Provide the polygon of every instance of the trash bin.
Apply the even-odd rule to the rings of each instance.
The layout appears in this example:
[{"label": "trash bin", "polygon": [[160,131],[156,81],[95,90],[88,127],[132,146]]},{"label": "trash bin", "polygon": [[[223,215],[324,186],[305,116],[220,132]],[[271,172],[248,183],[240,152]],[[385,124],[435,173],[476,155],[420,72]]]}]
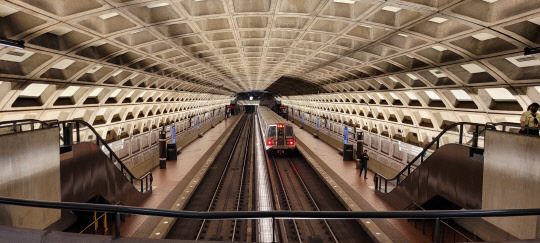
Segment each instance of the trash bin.
[{"label": "trash bin", "polygon": [[176,143],[170,143],[172,144],[167,144],[167,160],[177,160],[177,148]]},{"label": "trash bin", "polygon": [[353,157],[354,153],[353,148],[353,144],[346,143],[348,144],[344,144],[343,153],[343,161],[353,161],[354,159]]}]

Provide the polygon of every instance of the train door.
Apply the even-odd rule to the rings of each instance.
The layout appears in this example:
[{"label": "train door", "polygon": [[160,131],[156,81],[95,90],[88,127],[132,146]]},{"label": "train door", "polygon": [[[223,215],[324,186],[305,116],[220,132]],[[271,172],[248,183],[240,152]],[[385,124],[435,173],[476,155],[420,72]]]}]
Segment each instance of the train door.
[{"label": "train door", "polygon": [[285,130],[286,144],[289,146],[294,146],[295,144],[293,129],[293,127],[289,125],[287,125],[285,126]]},{"label": "train door", "polygon": [[275,125],[272,125],[268,126],[268,132],[267,141],[267,145],[271,146],[276,144],[276,134],[277,134],[276,130],[277,130]]},{"label": "train door", "polygon": [[284,146],[286,141],[285,132],[285,125],[280,124],[280,125],[277,126],[277,145],[280,146]]}]

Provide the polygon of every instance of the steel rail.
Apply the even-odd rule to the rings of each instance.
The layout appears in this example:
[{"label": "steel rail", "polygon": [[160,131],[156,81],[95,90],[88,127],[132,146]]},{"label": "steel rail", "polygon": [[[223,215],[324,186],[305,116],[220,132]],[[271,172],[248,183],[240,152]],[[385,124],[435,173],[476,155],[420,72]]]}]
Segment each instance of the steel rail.
[{"label": "steel rail", "polygon": [[[294,163],[290,157],[287,157],[287,160],[291,165],[296,175],[302,186],[306,192],[310,200],[313,204],[317,211],[321,211],[317,203],[313,197],[309,189],[305,183],[301,176],[297,170],[294,164]],[[323,220],[323,221],[328,230],[332,237],[332,238],[335,242],[339,242],[337,238],[332,229],[328,223],[326,219]]]},{"label": "steel rail", "polygon": [[[249,149],[253,146],[249,146],[252,144],[251,141],[253,125],[252,126],[253,120],[253,114],[248,122],[247,120],[246,123],[251,124],[248,128],[247,140],[246,145],[242,167],[240,182],[239,189],[237,196],[236,211],[239,211],[242,199],[243,187],[245,186],[244,181],[246,170],[249,152]],[[234,222],[233,230],[232,234],[231,241],[234,241],[235,237],[238,220],[235,219]]]},{"label": "steel rail", "polygon": [[[229,166],[239,141],[241,140],[241,135],[246,127],[247,121],[247,116],[246,119],[242,125],[241,129],[238,136],[235,140],[232,150],[232,151],[227,160],[227,162],[218,182],[216,189],[214,192],[208,208],[206,212],[210,212],[211,208],[217,197],[217,195],[222,185],[223,180],[229,169]],[[208,219],[204,219],[203,222],[200,227],[195,240],[199,240],[203,231],[205,225]]]},{"label": "steel rail", "polygon": [[[290,201],[289,200],[288,196],[287,191],[285,188],[283,180],[280,172],[279,171],[276,161],[274,156],[271,156],[274,167],[275,172],[279,179],[279,185],[284,194],[284,199],[285,197],[284,203],[286,203],[286,205],[289,211],[291,211],[292,210]],[[301,235],[299,230],[297,222],[296,223],[295,219],[292,219],[292,220],[296,234],[297,234],[298,240],[301,243],[302,241]]]}]

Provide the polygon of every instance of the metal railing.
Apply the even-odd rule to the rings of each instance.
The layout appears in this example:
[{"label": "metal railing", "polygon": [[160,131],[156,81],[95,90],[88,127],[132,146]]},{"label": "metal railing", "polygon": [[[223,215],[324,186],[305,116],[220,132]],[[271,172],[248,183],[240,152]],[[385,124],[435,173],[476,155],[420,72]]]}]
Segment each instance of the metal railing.
[{"label": "metal railing", "polygon": [[[438,236],[438,239],[445,239],[445,232],[444,227],[448,228],[450,230],[453,232],[453,242],[456,242],[456,236],[458,236],[465,240],[465,242],[472,242],[476,241],[472,239],[467,236],[459,230],[446,222],[442,219],[440,219],[440,223],[444,226],[442,229],[441,230],[440,236]],[[405,208],[411,210],[411,207],[415,207],[422,210],[423,211],[427,211],[426,209],[414,202],[409,205],[409,206]],[[436,222],[434,221],[433,220],[433,225],[432,240],[434,241],[437,236],[436,237],[435,226]],[[425,234],[425,222],[424,220],[422,229],[422,233]],[[416,221],[414,223],[415,229],[417,225]],[[410,220],[415,220],[417,219],[407,219]]]},{"label": "metal railing", "polygon": [[[428,155],[429,149],[430,151],[435,144],[434,150],[438,149],[440,145],[440,138],[452,129],[459,126],[459,137],[458,144],[466,144],[471,146],[471,153],[481,151],[478,144],[479,137],[485,135],[485,132],[489,129],[496,130],[500,127],[502,132],[507,132],[507,128],[518,128],[526,130],[540,130],[540,128],[524,127],[517,123],[506,122],[496,123],[487,123],[483,124],[467,122],[459,122],[448,126],[440,132],[438,136],[433,139],[428,145],[424,147],[422,151],[401,170],[397,175],[392,178],[387,178],[375,172],[375,189],[381,192],[388,193],[388,183],[394,181],[396,188],[402,180],[401,179],[410,175],[412,171],[416,168],[415,164],[419,159],[421,164]],[[464,136],[464,125],[474,126],[473,136],[471,140],[467,142],[463,142]]]},{"label": "metal railing", "polygon": [[[6,121],[0,122],[0,135],[5,134],[21,132],[24,132],[26,128],[27,130],[25,131],[31,131],[45,129],[54,127],[57,120],[52,120],[42,121],[34,119],[21,119],[23,120]],[[8,129],[10,130],[5,130]]]},{"label": "metal railing", "polygon": [[442,219],[467,218],[490,217],[502,217],[529,216],[540,215],[540,208],[520,209],[480,210],[444,210],[422,211],[376,211],[372,212],[364,211],[254,211],[218,212],[214,211],[206,212],[184,211],[157,209],[123,206],[100,204],[43,201],[0,197],[0,204],[53,209],[57,209],[77,211],[110,213],[115,215],[115,228],[116,236],[120,236],[120,220],[122,215],[140,215],[166,217],[171,217],[179,219],[222,220],[263,219],[329,219],[435,219],[435,242],[440,242],[440,225]]},{"label": "metal railing", "polygon": [[[121,160],[94,128],[88,123],[84,121],[80,120],[70,120],[66,121],[56,121],[62,129],[63,135],[63,146],[70,146],[74,145],[74,139],[77,143],[81,143],[81,130],[83,126],[90,130],[94,135],[96,139],[96,144],[98,147],[103,146],[108,152],[109,159],[116,165],[118,166],[122,174],[129,180],[131,184],[142,192],[152,191],[152,185],[153,177],[151,172],[148,172],[140,177],[136,177]],[[75,129],[75,139],[71,137],[73,133],[73,129]]]},{"label": "metal railing", "polygon": [[387,193],[388,191],[388,183],[394,181],[395,181],[395,186],[399,185],[401,179],[406,177],[410,175],[412,171],[416,168],[415,163],[419,161],[423,163],[425,159],[428,155],[429,150],[435,150],[439,148],[441,143],[440,141],[442,136],[453,129],[459,126],[458,144],[464,144],[464,137],[465,133],[464,129],[466,125],[475,127],[474,128],[471,148],[478,149],[478,140],[479,136],[485,133],[488,128],[495,128],[495,126],[491,124],[483,124],[468,122],[458,122],[450,125],[441,131],[438,136],[433,139],[428,145],[424,147],[422,151],[405,166],[397,175],[392,178],[387,178],[376,172],[374,177],[375,183],[375,189],[382,192]]},{"label": "metal railing", "polygon": [[[118,167],[124,176],[129,180],[131,184],[142,192],[152,191],[153,176],[150,171],[140,177],[136,177],[121,160],[100,135],[89,123],[81,120],[73,120],[63,121],[53,120],[43,121],[32,119],[24,119],[26,120],[5,121],[0,123],[0,129],[5,128],[13,129],[7,132],[14,133],[28,131],[32,131],[49,128],[58,127],[61,131],[60,140],[61,138],[61,146],[66,147],[73,146],[75,141],[81,144],[81,130],[85,127],[94,134],[96,139],[95,143],[99,147],[103,146],[109,153],[108,155],[110,160]],[[73,133],[73,129],[75,129],[75,134]],[[76,138],[72,138],[74,134]]]}]

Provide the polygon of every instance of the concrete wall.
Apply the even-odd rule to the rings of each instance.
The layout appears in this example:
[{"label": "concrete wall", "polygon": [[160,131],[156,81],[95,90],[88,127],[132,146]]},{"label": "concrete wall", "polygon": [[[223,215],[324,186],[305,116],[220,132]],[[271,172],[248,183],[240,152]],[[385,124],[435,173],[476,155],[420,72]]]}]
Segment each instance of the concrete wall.
[{"label": "concrete wall", "polygon": [[[488,130],[486,134],[485,147],[485,155],[483,182],[482,209],[488,209],[533,208],[540,208],[540,137],[536,136],[531,136],[493,131]],[[539,233],[538,216],[524,217],[486,218],[487,221],[515,236],[521,239],[532,239],[540,237]]]},{"label": "concrete wall", "polygon": [[[7,197],[53,201],[61,201],[60,176],[59,139],[59,132],[57,128],[50,129],[4,135],[0,136],[0,196]],[[9,226],[38,229],[43,229],[56,221],[60,219],[60,210],[34,208],[28,207],[4,206],[0,205],[0,224]]]}]

